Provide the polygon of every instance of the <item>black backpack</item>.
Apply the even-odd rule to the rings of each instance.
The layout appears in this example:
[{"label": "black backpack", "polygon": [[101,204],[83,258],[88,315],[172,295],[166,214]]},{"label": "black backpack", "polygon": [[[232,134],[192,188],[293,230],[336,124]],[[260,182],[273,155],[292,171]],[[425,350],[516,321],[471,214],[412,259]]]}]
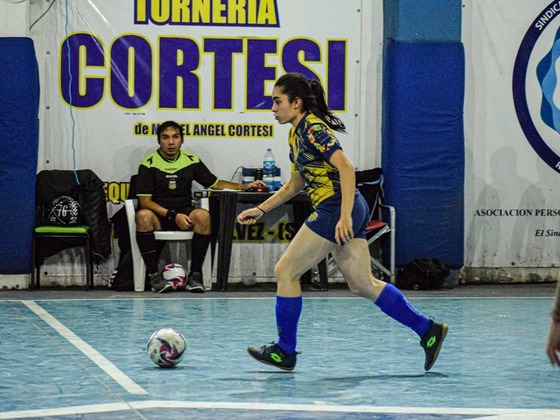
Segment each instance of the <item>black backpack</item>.
[{"label": "black backpack", "polygon": [[117,266],[111,275],[109,282],[109,289],[117,291],[134,291],[132,256],[129,232],[126,213],[124,206],[116,212],[111,219],[113,226],[114,237],[118,239],[118,244],[120,252],[119,262]]},{"label": "black backpack", "polygon": [[111,275],[109,282],[109,289],[116,291],[134,291],[133,270],[131,251],[129,249],[122,254],[118,265]]},{"label": "black backpack", "polygon": [[82,224],[83,222],[81,205],[76,200],[69,196],[60,196],[51,201],[45,209],[45,223],[49,225],[60,226],[70,226]]},{"label": "black backpack", "polygon": [[395,286],[400,289],[426,290],[435,289],[442,289],[444,281],[450,274],[450,267],[445,263],[437,259],[415,259],[408,263],[398,272]]}]

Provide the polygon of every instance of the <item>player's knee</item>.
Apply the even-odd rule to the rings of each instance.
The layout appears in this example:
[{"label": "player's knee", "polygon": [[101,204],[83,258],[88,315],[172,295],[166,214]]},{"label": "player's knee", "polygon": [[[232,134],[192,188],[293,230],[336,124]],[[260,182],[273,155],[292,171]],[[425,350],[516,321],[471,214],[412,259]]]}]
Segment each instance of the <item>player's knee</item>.
[{"label": "player's knee", "polygon": [[288,261],[284,258],[282,258],[276,263],[274,271],[275,277],[278,283],[282,283],[285,282],[298,280],[299,282],[299,277],[298,272],[294,269],[295,267]]},{"label": "player's knee", "polygon": [[283,272],[283,268],[282,259],[280,259],[276,264],[274,269],[274,273],[275,277],[279,282],[280,278],[280,277]]}]

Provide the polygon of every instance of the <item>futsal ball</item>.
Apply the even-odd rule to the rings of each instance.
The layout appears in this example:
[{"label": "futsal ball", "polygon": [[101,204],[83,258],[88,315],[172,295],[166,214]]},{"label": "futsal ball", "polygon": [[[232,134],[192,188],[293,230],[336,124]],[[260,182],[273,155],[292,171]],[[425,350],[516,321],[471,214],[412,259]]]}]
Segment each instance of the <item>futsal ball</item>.
[{"label": "futsal ball", "polygon": [[172,328],[162,328],[152,334],[147,345],[147,352],[151,360],[159,366],[162,367],[175,367],[181,362],[185,354],[187,345],[184,336],[178,331]]},{"label": "futsal ball", "polygon": [[165,266],[162,272],[162,276],[165,281],[172,283],[175,289],[182,288],[186,285],[186,279],[187,275],[186,270],[182,265],[176,263],[172,263]]}]

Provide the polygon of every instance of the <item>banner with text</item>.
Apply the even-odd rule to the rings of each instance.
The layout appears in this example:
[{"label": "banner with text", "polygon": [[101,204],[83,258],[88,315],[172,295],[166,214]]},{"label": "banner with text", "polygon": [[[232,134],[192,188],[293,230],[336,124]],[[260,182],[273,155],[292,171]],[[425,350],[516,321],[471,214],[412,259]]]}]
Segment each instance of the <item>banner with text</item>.
[{"label": "banner with text", "polygon": [[540,0],[516,2],[514,8],[509,0],[476,0],[464,3],[463,26],[463,37],[468,59],[465,130],[467,140],[466,231],[466,266],[477,267],[530,268],[535,267],[558,267],[560,260],[560,103],[558,95],[558,63],[560,39],[560,1]]},{"label": "banner with text", "polygon": [[361,0],[347,0],[343,8],[337,0],[317,0],[302,2],[294,0],[196,0],[137,0],[131,1],[91,0],[31,4],[32,36],[36,42],[40,64],[43,68],[42,93],[44,112],[39,167],[43,169],[91,168],[106,182],[110,201],[118,206],[126,194],[129,180],[144,155],[157,147],[155,131],[161,122],[172,119],[183,125],[186,137],[184,148],[195,152],[219,178],[237,180],[241,167],[261,167],[266,147],[272,147],[284,182],[289,175],[287,135],[289,127],[278,125],[271,114],[271,93],[274,81],[284,72],[297,72],[321,81],[327,93],[327,103],[345,122],[349,134],[339,136],[344,148],[352,159],[358,151],[361,33]]}]

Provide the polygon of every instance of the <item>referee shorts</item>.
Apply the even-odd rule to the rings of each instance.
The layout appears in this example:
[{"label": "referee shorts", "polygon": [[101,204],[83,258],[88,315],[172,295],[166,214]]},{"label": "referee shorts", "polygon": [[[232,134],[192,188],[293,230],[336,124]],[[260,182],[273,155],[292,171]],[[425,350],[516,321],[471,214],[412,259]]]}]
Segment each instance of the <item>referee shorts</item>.
[{"label": "referee shorts", "polygon": [[[162,231],[170,231],[181,230],[174,221],[169,220],[164,217],[157,215],[158,218],[162,227]],[[188,207],[184,208],[176,209],[177,212],[180,213],[186,214],[187,216],[196,208],[194,207]]]}]

